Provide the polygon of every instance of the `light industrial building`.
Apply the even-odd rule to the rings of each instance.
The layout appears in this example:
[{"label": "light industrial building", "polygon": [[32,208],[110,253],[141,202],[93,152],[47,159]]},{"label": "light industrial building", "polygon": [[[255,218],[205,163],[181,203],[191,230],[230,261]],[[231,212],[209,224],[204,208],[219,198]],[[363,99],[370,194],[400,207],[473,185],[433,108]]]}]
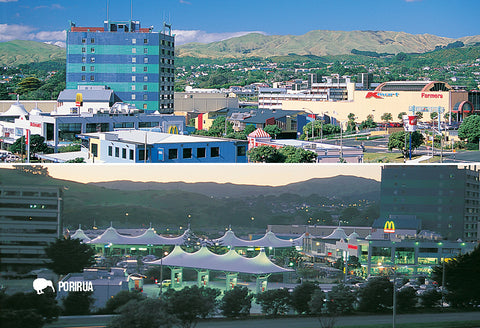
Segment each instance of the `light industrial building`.
[{"label": "light industrial building", "polygon": [[122,101],[134,104],[138,108],[153,112],[157,110],[161,113],[173,113],[174,95],[174,38],[171,34],[171,29],[169,25],[164,25],[162,32],[154,32],[152,27],[142,28],[139,21],[132,20],[123,22],[107,20],[102,27],[80,27],[71,22],[67,32],[66,89],[76,89],[80,85],[101,85],[113,90]]},{"label": "light industrial building", "polygon": [[88,142],[90,151],[95,158],[95,162],[112,163],[247,163],[247,142],[243,140],[227,139],[199,136],[191,136],[162,133],[152,129],[151,131],[143,130],[125,130],[108,132],[86,133],[79,136]]},{"label": "light industrial building", "polygon": [[25,273],[37,268],[44,267],[47,260],[44,249],[48,244],[53,242],[62,235],[62,215],[63,201],[61,189],[57,187],[35,186],[27,187],[0,185],[0,259],[2,272],[14,271],[21,273]]}]

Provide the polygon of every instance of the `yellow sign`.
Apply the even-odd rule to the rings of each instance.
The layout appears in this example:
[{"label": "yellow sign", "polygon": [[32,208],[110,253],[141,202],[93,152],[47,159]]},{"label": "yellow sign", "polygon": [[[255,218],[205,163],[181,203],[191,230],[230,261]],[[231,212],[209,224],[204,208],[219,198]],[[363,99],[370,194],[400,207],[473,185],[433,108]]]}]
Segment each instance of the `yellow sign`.
[{"label": "yellow sign", "polygon": [[77,93],[76,96],[76,106],[79,107],[83,106],[83,97],[82,93]]},{"label": "yellow sign", "polygon": [[393,221],[386,221],[384,227],[384,232],[387,233],[394,233],[395,231],[395,225]]},{"label": "yellow sign", "polygon": [[168,132],[170,134],[179,134],[178,127],[174,125],[173,125],[169,127]]}]

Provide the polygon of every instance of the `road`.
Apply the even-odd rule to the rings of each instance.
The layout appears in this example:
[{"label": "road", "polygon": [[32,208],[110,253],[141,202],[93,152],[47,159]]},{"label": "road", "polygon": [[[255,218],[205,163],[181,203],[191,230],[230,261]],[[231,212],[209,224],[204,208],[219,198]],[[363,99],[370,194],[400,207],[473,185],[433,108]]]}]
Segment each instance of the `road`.
[{"label": "road", "polygon": [[[309,317],[299,317],[295,318],[283,318],[273,319],[255,318],[247,320],[236,320],[234,321],[221,319],[215,320],[207,320],[199,322],[196,327],[201,328],[242,328],[247,326],[250,328],[314,328],[320,327],[318,319]],[[417,314],[407,314],[397,315],[396,320],[397,324],[419,323],[446,322],[480,320],[480,312],[465,312],[463,313],[439,313]],[[58,321],[44,326],[48,328],[63,328],[72,327],[79,328],[83,327],[87,328],[98,328],[105,327],[113,316],[86,316],[60,317]],[[388,324],[392,323],[392,315],[369,315],[367,316],[345,316],[336,318],[336,326],[358,326],[360,321],[361,325]]]}]

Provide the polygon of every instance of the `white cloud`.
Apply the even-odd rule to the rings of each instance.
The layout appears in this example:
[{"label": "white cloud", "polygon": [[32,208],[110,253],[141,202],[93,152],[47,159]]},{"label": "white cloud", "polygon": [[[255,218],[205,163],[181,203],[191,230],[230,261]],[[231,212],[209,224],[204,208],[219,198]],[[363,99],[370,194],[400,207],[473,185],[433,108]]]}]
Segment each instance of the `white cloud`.
[{"label": "white cloud", "polygon": [[12,2],[16,2],[19,0],[0,0],[0,3]]},{"label": "white cloud", "polygon": [[55,45],[62,48],[66,48],[66,42],[62,41],[57,41],[55,42],[51,41],[47,41],[43,43],[48,44]]},{"label": "white cloud", "polygon": [[64,42],[66,39],[66,31],[41,31],[37,32],[35,28],[30,26],[11,24],[13,25],[5,24],[0,24],[0,42],[10,41],[15,40],[25,40],[44,41],[53,44],[60,42],[59,44],[65,44]]},{"label": "white cloud", "polygon": [[239,37],[247,34],[254,33],[258,33],[266,35],[266,33],[261,31],[244,31],[236,32],[214,33],[209,33],[204,31],[198,30],[172,30],[172,33],[175,34],[175,40],[176,44],[183,44],[192,42],[207,43],[221,41],[235,37]]}]

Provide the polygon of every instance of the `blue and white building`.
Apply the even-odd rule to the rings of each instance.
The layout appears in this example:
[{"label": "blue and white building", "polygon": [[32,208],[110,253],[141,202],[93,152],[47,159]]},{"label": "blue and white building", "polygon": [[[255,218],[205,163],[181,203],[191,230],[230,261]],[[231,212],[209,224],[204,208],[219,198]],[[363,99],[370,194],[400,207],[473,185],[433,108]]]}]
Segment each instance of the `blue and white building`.
[{"label": "blue and white building", "polygon": [[191,136],[158,132],[157,128],[143,130],[124,130],[108,132],[84,133],[79,136],[88,144],[89,151],[93,155],[95,163],[247,163],[247,141],[243,140],[217,138],[201,136]]},{"label": "blue and white building", "polygon": [[153,112],[157,110],[162,113],[173,113],[174,95],[174,38],[171,34],[170,25],[164,25],[164,32],[153,32],[153,26],[146,28],[142,28],[139,21],[114,21],[108,20],[100,27],[80,27],[71,22],[67,32],[66,89],[76,89],[80,85],[101,85],[113,90],[122,101],[134,104],[137,108]]}]

